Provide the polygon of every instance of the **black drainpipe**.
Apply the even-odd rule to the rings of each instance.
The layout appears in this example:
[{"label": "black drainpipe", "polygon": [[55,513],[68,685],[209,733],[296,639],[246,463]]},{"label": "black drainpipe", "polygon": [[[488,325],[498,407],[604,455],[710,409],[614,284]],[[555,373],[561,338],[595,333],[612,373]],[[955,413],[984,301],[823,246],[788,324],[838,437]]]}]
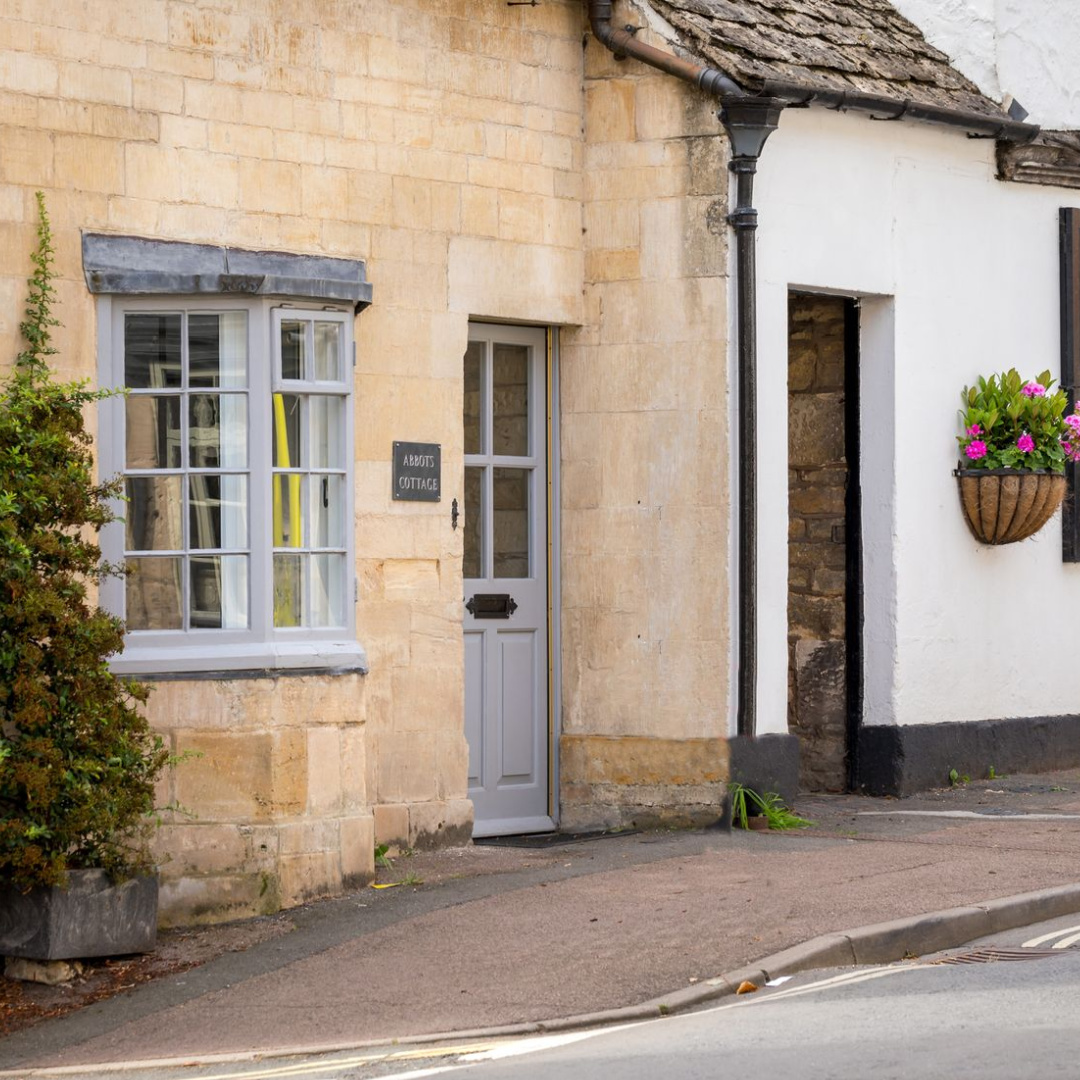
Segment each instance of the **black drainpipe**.
[{"label": "black drainpipe", "polygon": [[1028,142],[1038,134],[1039,127],[1006,118],[853,91],[843,91],[778,80],[764,80],[753,95],[717,69],[676,56],[635,40],[636,27],[613,28],[613,0],[586,0],[591,29],[595,37],[619,58],[630,57],[689,82],[718,98],[722,106],[719,117],[731,141],[732,157],[729,167],[737,179],[736,204],[728,219],[736,234],[736,257],[739,448],[739,568],[738,587],[739,627],[739,667],[737,695],[737,734],[753,737],[756,731],[757,621],[756,542],[757,535],[756,460],[756,243],[757,213],[753,206],[753,182],[759,155],[769,134],[775,130],[783,107],[817,104],[839,110],[865,111],[885,121],[907,118],[966,129],[967,133],[1012,142]]},{"label": "black drainpipe", "polygon": [[777,128],[782,106],[773,100],[742,98],[726,103],[719,115],[731,141],[732,153],[729,168],[736,179],[736,205],[728,219],[735,231],[736,253],[738,396],[739,524],[737,734],[752,737],[756,734],[757,618],[757,433],[756,370],[757,350],[756,239],[758,216],[753,204],[753,187],[759,155],[769,135]]}]

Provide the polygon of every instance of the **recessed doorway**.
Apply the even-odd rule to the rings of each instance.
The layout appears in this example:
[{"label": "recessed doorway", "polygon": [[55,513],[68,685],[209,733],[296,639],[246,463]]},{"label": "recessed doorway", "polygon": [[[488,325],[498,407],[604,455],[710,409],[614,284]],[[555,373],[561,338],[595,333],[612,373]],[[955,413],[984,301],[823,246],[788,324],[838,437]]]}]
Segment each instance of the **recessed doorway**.
[{"label": "recessed doorway", "polygon": [[789,293],[788,409],[789,521],[788,641],[789,649],[789,730],[800,739],[800,788],[811,791],[842,791],[854,786],[858,729],[862,708],[862,581],[861,498],[859,478],[859,303],[853,298],[793,292]]}]

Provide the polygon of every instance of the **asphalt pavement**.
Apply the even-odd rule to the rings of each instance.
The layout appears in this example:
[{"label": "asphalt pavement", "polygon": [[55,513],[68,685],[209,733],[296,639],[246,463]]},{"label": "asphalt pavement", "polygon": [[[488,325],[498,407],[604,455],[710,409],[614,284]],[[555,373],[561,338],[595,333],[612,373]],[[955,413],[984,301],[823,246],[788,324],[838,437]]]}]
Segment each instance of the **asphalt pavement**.
[{"label": "asphalt pavement", "polygon": [[538,847],[474,846],[398,859],[384,880],[422,879],[424,884],[364,890],[300,909],[293,932],[10,1036],[0,1043],[0,1067],[24,1075],[29,1068],[88,1068],[110,1063],[139,1067],[156,1060],[217,1060],[497,1033],[566,1030],[597,1021],[667,1015],[734,992],[739,984],[808,968],[888,961],[959,945],[1004,928],[1080,911],[1080,770],[1039,776],[997,777],[902,800],[844,796],[804,796],[794,808],[818,824],[797,832],[653,831]]}]

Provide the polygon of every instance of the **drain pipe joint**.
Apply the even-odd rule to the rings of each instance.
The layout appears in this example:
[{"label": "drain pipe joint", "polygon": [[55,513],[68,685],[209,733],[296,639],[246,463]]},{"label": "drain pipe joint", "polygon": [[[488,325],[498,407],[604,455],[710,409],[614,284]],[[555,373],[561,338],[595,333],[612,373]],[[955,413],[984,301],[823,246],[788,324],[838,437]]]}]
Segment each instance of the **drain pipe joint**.
[{"label": "drain pipe joint", "polygon": [[591,29],[595,37],[619,59],[632,58],[679,78],[725,100],[743,96],[745,92],[730,78],[714,68],[656,48],[636,39],[637,27],[616,28],[612,25],[614,6],[613,0],[588,0],[587,6]]}]

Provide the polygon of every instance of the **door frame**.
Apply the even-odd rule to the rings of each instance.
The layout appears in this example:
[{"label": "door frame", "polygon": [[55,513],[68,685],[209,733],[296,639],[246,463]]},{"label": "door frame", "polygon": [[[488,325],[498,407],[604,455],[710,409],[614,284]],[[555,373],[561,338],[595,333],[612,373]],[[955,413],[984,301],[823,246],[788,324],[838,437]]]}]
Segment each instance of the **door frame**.
[{"label": "door frame", "polygon": [[849,468],[845,504],[846,587],[845,592],[846,754],[847,786],[850,791],[858,790],[859,768],[859,745],[864,713],[864,619],[865,593],[863,545],[862,456],[862,390],[861,343],[862,307],[858,297],[846,297],[844,335],[845,452]]},{"label": "door frame", "polygon": [[[561,727],[561,690],[562,674],[561,651],[561,513],[560,502],[561,480],[559,379],[560,340],[557,326],[478,317],[470,317],[468,325],[517,327],[542,330],[545,336],[544,395],[546,474],[546,540],[544,553],[547,578],[547,673],[548,779],[547,810],[553,828],[558,828],[560,816],[560,766],[559,743]],[[478,834],[474,823],[474,836],[494,836],[500,833],[483,831]]]},{"label": "door frame", "polygon": [[547,357],[547,408],[548,558],[548,626],[549,644],[548,655],[549,673],[548,723],[549,729],[549,814],[556,829],[560,823],[561,760],[559,749],[561,726],[561,678],[562,674],[561,631],[561,517],[560,388],[560,339],[557,327],[547,326],[546,331]]}]

